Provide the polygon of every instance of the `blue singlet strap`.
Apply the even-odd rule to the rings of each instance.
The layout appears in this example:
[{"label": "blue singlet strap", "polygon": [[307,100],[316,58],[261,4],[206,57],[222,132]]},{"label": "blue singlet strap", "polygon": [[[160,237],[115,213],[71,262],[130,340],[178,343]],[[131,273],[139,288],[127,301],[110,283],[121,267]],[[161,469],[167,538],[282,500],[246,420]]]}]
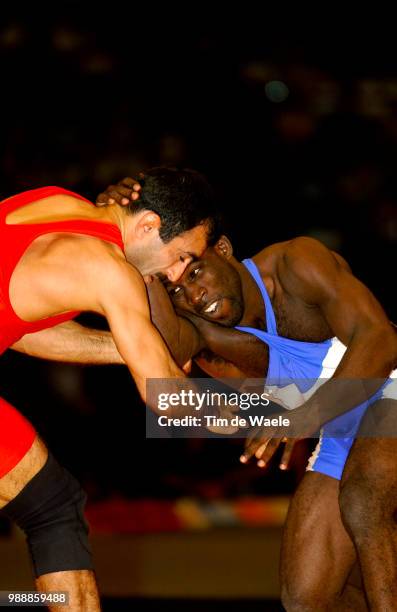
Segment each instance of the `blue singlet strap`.
[{"label": "blue singlet strap", "polygon": [[254,279],[260,290],[264,301],[266,318],[267,330],[268,334],[277,335],[277,328],[276,321],[271,301],[261,276],[257,267],[251,259],[244,259],[242,263],[243,263]]}]

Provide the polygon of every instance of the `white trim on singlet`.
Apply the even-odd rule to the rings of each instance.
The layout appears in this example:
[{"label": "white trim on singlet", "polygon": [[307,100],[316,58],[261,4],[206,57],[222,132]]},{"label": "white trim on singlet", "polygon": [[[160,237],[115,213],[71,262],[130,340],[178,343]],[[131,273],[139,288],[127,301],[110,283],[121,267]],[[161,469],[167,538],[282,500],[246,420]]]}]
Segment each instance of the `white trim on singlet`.
[{"label": "white trim on singlet", "polygon": [[321,429],[320,433],[320,437],[315,449],[314,450],[311,456],[308,461],[308,463],[306,467],[306,471],[314,471],[315,462],[316,462],[320,454],[322,444],[323,440],[323,430]]},{"label": "white trim on singlet", "polygon": [[326,355],[323,360],[322,365],[322,370],[320,374],[319,378],[327,379],[331,377],[335,371],[343,357],[346,350],[346,346],[335,336],[331,341],[331,345]]}]

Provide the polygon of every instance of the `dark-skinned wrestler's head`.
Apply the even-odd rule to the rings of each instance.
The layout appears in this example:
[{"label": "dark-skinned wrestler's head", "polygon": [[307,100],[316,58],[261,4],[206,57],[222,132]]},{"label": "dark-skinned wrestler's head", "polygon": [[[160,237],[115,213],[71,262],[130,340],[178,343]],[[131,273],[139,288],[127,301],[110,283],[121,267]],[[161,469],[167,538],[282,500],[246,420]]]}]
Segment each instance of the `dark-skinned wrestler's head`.
[{"label": "dark-skinned wrestler's head", "polygon": [[244,308],[244,303],[240,276],[234,262],[232,246],[227,237],[221,236],[213,247],[209,247],[200,259],[190,263],[177,283],[167,283],[167,289],[175,307],[180,310],[188,311],[209,321],[228,327],[237,325],[243,316]]}]

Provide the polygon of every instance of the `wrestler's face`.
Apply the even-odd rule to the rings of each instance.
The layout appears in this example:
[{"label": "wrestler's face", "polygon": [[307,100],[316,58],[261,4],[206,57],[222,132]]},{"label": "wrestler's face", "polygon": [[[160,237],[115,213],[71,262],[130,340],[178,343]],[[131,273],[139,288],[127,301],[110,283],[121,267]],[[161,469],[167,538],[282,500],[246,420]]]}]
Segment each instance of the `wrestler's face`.
[{"label": "wrestler's face", "polygon": [[162,278],[166,278],[172,282],[176,282],[181,276],[192,261],[201,257],[205,251],[207,244],[207,226],[203,224],[195,227],[183,233],[166,243],[162,241],[157,228],[153,227],[142,240],[134,241],[131,246],[127,245],[126,250],[127,260],[136,267],[138,268],[142,275],[148,275],[159,274]]},{"label": "wrestler's face", "polygon": [[181,277],[176,283],[167,283],[166,286],[175,308],[190,312],[212,322],[229,327],[237,325],[243,316],[244,308],[241,280],[237,270],[229,261],[231,255],[226,255],[222,247],[223,236],[215,247],[208,248],[200,260],[189,263]]}]

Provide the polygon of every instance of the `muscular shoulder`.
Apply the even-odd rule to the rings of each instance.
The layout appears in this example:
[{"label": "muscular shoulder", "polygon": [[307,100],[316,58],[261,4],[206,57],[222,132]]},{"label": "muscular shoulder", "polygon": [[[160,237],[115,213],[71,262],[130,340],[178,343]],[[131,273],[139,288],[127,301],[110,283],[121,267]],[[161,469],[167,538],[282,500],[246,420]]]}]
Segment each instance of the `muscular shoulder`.
[{"label": "muscular shoulder", "polygon": [[140,274],[134,267],[127,263],[121,249],[114,245],[89,236],[70,234],[58,234],[53,236],[51,241],[46,247],[47,252],[42,259],[49,262],[48,268],[52,270],[51,279],[56,274],[62,286],[62,291],[69,295],[69,301],[74,303],[73,309],[80,310],[93,310],[99,312],[103,312],[103,303],[112,298],[116,301],[120,301],[126,296],[132,297],[132,291],[137,292],[141,296],[146,292],[143,280]]},{"label": "muscular shoulder", "polygon": [[42,236],[35,241],[34,250],[32,257],[42,269],[58,271],[62,276],[71,273],[78,276],[86,273],[90,271],[97,272],[101,267],[104,270],[113,265],[120,263],[125,263],[125,258],[120,248],[111,243],[107,243],[95,237],[77,234],[61,233],[50,233],[52,234]]},{"label": "muscular shoulder", "polygon": [[339,254],[325,246],[322,242],[312,237],[300,236],[282,244],[283,248],[281,254],[280,261],[290,268],[297,270],[307,270],[306,266],[309,265],[309,270],[325,266],[340,267],[346,270],[350,271],[350,267],[344,258]]},{"label": "muscular shoulder", "polygon": [[104,304],[110,302],[116,303],[133,300],[142,299],[146,302],[146,290],[142,276],[136,268],[127,262],[121,250],[113,244],[98,241],[95,243],[85,244],[85,248],[77,249],[76,260],[84,276],[87,280],[87,285],[98,300],[100,309],[103,310]]},{"label": "muscular shoulder", "polygon": [[319,241],[313,238],[302,236],[282,244],[283,248],[277,260],[277,276],[280,283],[286,290],[299,296],[309,303],[316,302],[325,294],[329,295],[338,285],[341,276],[350,275],[350,269],[346,261],[339,255],[329,249]]},{"label": "muscular shoulder", "polygon": [[35,241],[39,250],[39,256],[42,258],[68,260],[72,259],[77,266],[86,263],[93,263],[109,259],[116,259],[125,260],[122,250],[116,245],[93,236],[71,233],[55,232],[53,233],[44,235]]},{"label": "muscular shoulder", "polygon": [[308,304],[317,304],[334,293],[343,277],[346,283],[353,277],[349,266],[342,256],[329,249],[319,241],[310,237],[300,236],[291,240],[273,244],[265,248],[253,258],[263,277],[270,277],[280,285],[282,290],[291,295],[298,297]]},{"label": "muscular shoulder", "polygon": [[344,269],[351,270],[345,259],[339,254],[329,249],[318,240],[311,237],[304,236],[300,236],[290,240],[272,244],[266,247],[252,258],[259,268],[266,273],[281,260],[299,263],[309,259],[314,260],[320,256],[320,258],[328,257],[330,254]]}]

